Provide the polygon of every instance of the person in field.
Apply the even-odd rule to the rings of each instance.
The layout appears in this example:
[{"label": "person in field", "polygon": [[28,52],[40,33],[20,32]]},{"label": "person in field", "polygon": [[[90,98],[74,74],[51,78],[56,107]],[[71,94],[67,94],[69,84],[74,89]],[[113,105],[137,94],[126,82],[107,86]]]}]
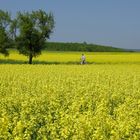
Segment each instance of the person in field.
[{"label": "person in field", "polygon": [[81,59],[81,64],[85,64],[86,62],[86,58],[84,54],[82,54]]}]

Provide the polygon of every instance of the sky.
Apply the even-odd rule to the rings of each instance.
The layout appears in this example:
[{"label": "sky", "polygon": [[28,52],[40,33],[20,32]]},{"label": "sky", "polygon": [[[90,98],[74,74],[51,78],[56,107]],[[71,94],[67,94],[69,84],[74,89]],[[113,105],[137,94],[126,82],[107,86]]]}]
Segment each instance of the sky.
[{"label": "sky", "polygon": [[46,11],[47,13],[52,12],[54,16],[55,20],[55,26],[53,34],[51,36],[49,41],[62,42],[85,42],[90,43],[110,46],[122,48],[135,49],[140,49],[140,0],[0,0],[0,9],[5,10],[11,12],[12,16],[14,17],[17,11],[29,11],[41,9]]}]

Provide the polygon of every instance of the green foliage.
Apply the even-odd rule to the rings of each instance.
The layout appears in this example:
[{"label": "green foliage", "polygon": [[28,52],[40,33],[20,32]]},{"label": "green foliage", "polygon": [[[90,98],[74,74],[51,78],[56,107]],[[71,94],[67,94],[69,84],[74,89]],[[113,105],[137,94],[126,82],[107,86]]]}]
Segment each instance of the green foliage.
[{"label": "green foliage", "polygon": [[11,27],[11,32],[12,32],[15,39],[16,44],[17,48],[21,54],[23,54],[27,56],[29,56],[29,61],[30,65],[32,62],[32,58],[37,56],[41,54],[41,50],[42,50],[46,41],[50,36],[54,27],[54,18],[52,14],[51,13],[47,14],[45,11],[41,10],[37,11],[32,11],[31,13],[27,12],[24,13],[18,12],[16,19],[14,19],[12,24]]},{"label": "green foliage", "polygon": [[6,11],[7,12],[0,10],[0,27],[2,27],[6,29],[7,29],[11,20],[10,14]]},{"label": "green foliage", "polygon": [[12,41],[10,37],[9,31],[11,19],[10,14],[7,12],[0,10],[0,53],[4,54],[6,56],[9,54],[7,49],[11,47],[12,43],[11,45]]},{"label": "green foliage", "polygon": [[120,48],[116,48],[109,46],[105,46],[93,44],[87,44],[86,42],[80,43],[71,43],[55,42],[47,42],[46,45],[45,50],[52,51],[78,51],[93,52],[123,52],[127,50],[125,50]]}]

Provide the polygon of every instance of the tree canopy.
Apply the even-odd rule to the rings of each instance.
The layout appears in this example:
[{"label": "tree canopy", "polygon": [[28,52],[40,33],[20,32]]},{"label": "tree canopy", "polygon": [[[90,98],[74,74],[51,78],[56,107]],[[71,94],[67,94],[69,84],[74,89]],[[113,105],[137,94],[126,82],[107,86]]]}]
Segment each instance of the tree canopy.
[{"label": "tree canopy", "polygon": [[11,17],[9,13],[4,11],[0,10],[0,53],[4,54],[6,56],[9,54],[7,49],[10,47],[11,43],[12,39],[11,41],[10,35],[10,31],[9,33],[10,29]]},{"label": "tree canopy", "polygon": [[45,44],[47,39],[49,39],[50,35],[53,31],[54,25],[54,18],[52,13],[48,13],[48,15],[45,11],[41,10],[37,10],[39,11],[32,11],[31,13],[27,12],[23,12],[25,13],[18,12],[16,18],[12,21],[11,28],[12,37],[16,43],[17,48],[21,54],[23,54],[29,57],[29,64],[32,64],[32,58],[37,56],[41,54],[41,50],[42,50]]}]

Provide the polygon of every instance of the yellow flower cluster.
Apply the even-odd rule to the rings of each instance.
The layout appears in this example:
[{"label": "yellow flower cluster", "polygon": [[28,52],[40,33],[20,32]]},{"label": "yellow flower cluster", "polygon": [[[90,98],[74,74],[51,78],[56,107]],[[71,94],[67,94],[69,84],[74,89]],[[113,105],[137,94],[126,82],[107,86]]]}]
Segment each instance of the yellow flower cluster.
[{"label": "yellow flower cluster", "polygon": [[88,65],[19,65],[1,64],[0,67],[0,140],[66,140],[122,140],[139,140],[140,136],[140,64],[124,64]]}]

